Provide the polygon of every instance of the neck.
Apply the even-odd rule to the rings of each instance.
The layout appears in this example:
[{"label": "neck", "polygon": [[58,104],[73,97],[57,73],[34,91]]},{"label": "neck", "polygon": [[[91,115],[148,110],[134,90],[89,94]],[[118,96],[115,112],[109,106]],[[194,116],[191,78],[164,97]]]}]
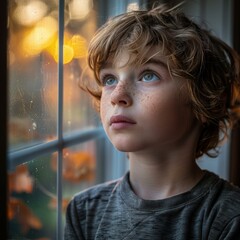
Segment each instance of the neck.
[{"label": "neck", "polygon": [[203,172],[197,165],[195,161],[192,157],[184,155],[180,157],[176,158],[169,156],[164,157],[160,155],[154,156],[147,156],[135,154],[129,154],[130,166],[130,181],[134,191],[141,199],[151,200],[164,199],[188,191],[197,184],[198,181],[202,178]]}]

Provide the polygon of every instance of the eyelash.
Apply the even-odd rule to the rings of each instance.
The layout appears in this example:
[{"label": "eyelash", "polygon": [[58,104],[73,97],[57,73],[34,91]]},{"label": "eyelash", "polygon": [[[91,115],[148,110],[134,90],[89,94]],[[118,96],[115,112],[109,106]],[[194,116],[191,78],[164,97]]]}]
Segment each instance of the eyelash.
[{"label": "eyelash", "polygon": [[163,79],[158,75],[160,74],[158,74],[154,71],[150,69],[145,69],[141,72],[139,80],[140,78],[141,82],[143,78],[146,74],[154,74],[159,80]]},{"label": "eyelash", "polygon": [[[139,81],[142,81],[143,77],[147,74],[154,74],[160,81],[161,79],[161,77],[154,71],[150,69],[145,69],[141,71],[139,75]],[[106,86],[107,80],[109,80],[111,78],[115,79],[116,80],[117,80],[117,76],[116,78],[113,74],[110,74],[106,73],[105,75],[104,73],[102,77],[101,75],[100,81],[102,86]]]},{"label": "eyelash", "polygon": [[105,75],[101,76],[100,81],[101,81],[101,85],[104,86],[106,86],[107,79],[108,80],[111,78],[116,79],[116,77],[114,75],[110,74],[103,74]]}]

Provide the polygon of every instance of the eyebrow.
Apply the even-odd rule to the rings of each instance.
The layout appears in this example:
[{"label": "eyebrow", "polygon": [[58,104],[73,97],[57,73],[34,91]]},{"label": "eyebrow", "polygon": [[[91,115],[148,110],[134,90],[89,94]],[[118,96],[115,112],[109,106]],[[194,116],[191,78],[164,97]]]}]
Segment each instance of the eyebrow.
[{"label": "eyebrow", "polygon": [[[167,64],[160,60],[160,59],[155,58],[152,58],[148,59],[143,59],[142,63],[143,62],[142,66],[143,65],[148,64],[153,64],[160,65],[166,69],[168,70],[168,68]],[[100,71],[105,70],[103,69],[108,69],[113,67],[111,63],[107,63],[103,65],[100,69]]]},{"label": "eyebrow", "polygon": [[153,58],[149,58],[151,59],[144,61],[146,60],[143,61],[145,65],[146,64],[153,64],[160,65],[165,68],[168,69],[168,68],[167,64],[162,61],[159,59]]}]

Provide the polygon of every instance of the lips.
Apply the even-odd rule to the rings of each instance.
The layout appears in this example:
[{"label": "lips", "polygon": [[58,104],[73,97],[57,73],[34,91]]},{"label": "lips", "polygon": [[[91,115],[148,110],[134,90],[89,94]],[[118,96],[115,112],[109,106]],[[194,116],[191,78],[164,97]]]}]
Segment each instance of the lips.
[{"label": "lips", "polygon": [[115,129],[122,129],[133,125],[137,123],[132,119],[123,115],[115,115],[110,118],[110,126]]}]

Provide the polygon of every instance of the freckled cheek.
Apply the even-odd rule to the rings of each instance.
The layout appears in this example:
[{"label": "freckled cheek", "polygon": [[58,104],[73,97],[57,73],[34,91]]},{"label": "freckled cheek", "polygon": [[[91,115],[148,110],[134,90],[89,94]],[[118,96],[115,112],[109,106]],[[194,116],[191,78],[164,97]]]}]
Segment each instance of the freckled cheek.
[{"label": "freckled cheek", "polygon": [[132,95],[132,97],[136,100],[134,101],[143,107],[143,109],[151,107],[154,108],[155,106],[154,100],[155,98],[143,92],[140,93],[142,94],[137,94],[133,92]]},{"label": "freckled cheek", "polygon": [[138,99],[139,104],[141,105],[142,109],[144,109],[145,113],[152,115],[158,114],[167,110],[169,105],[168,100],[167,100],[160,94],[158,94],[154,96],[146,94],[143,93]]},{"label": "freckled cheek", "polygon": [[141,101],[142,109],[145,109],[145,116],[148,117],[152,118],[152,120],[158,122],[159,125],[164,125],[167,127],[168,125],[172,125],[172,127],[177,126],[185,119],[187,112],[188,112],[181,102],[173,97],[168,98],[159,96],[155,97],[147,96],[147,95],[143,97],[142,97],[140,101]]},{"label": "freckled cheek", "polygon": [[104,123],[106,120],[107,113],[109,108],[109,101],[106,96],[102,95],[100,102],[100,117],[102,122]]},{"label": "freckled cheek", "polygon": [[104,112],[103,108],[104,110],[103,105],[101,100],[100,107],[100,118],[102,122],[103,120],[104,113],[103,110]]}]

